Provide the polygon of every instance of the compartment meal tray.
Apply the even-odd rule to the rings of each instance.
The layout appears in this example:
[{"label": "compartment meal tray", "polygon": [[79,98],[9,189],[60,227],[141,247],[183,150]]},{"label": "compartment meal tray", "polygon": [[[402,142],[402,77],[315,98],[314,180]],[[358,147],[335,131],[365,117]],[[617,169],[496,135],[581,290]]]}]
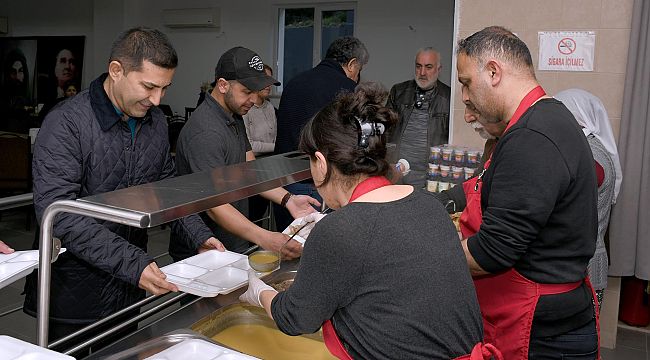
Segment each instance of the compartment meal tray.
[{"label": "compartment meal tray", "polygon": [[[0,289],[28,275],[34,269],[38,267],[39,263],[39,250],[29,250],[27,251],[16,251],[10,254],[0,254]],[[65,252],[66,248],[61,248],[59,254]]]},{"label": "compartment meal tray", "polygon": [[6,335],[0,335],[0,358],[4,360],[65,360],[74,360],[73,357],[56,352]]},{"label": "compartment meal tray", "polygon": [[144,360],[179,360],[183,359],[202,360],[254,360],[259,359],[216,344],[212,342],[199,339],[187,339],[153,356],[147,358]]},{"label": "compartment meal tray", "polygon": [[162,266],[161,271],[166,274],[168,281],[176,285],[181,291],[204,297],[212,297],[222,294],[227,294],[247,284],[248,280],[248,271],[250,267],[247,256],[229,251],[222,252],[215,250],[211,250],[163,267]]}]

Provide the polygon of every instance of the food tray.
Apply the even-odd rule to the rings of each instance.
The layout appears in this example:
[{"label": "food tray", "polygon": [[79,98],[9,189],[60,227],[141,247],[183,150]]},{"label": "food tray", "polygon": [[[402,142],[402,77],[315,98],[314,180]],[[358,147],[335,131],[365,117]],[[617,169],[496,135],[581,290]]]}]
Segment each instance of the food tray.
[{"label": "food tray", "polygon": [[181,291],[204,297],[212,297],[222,294],[227,294],[247,284],[248,280],[248,271],[250,267],[247,256],[229,251],[221,252],[215,250],[211,250],[161,268],[161,271],[167,275],[167,280],[177,286]]},{"label": "food tray", "polygon": [[4,360],[33,360],[39,359],[48,360],[74,360],[73,357],[56,352],[6,335],[0,335],[0,358]]},{"label": "food tray", "polygon": [[153,356],[147,358],[144,360],[182,360],[186,359],[197,360],[254,360],[258,358],[247,355],[210,342],[199,339],[187,339]]},{"label": "food tray", "polygon": [[306,240],[306,239],[295,233],[300,231],[304,225],[303,223],[303,219],[301,216],[300,218],[294,219],[290,224],[282,233],[289,236],[294,240],[298,242],[299,242],[303,247]]},{"label": "food tray", "polygon": [[[33,269],[37,268],[39,263],[39,250],[29,250],[27,251],[16,251],[10,254],[0,254],[0,289],[22,278],[31,273]],[[66,248],[61,248],[59,254],[65,252]]]}]

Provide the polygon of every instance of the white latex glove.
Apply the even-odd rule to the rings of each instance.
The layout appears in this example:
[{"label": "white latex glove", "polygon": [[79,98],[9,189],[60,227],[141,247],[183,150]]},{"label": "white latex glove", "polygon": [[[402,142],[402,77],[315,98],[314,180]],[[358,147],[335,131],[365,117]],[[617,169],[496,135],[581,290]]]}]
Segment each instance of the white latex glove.
[{"label": "white latex glove", "polygon": [[314,228],[315,224],[327,215],[319,212],[316,212],[303,217],[300,225],[302,228],[298,231],[298,235],[305,239],[307,239],[311,231]]},{"label": "white latex glove", "polygon": [[277,291],[270,286],[266,284],[256,276],[254,270],[248,270],[248,277],[249,283],[247,291],[239,297],[239,300],[259,307],[263,307],[260,300],[260,294],[264,291],[268,290],[273,291],[277,293]]}]

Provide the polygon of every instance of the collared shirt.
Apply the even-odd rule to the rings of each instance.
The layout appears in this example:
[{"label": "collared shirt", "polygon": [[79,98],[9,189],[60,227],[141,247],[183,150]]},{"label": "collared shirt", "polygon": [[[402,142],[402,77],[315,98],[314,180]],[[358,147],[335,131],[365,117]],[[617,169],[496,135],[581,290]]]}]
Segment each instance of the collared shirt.
[{"label": "collared shirt", "polygon": [[[206,95],[205,99],[196,109],[182,130],[177,141],[176,162],[179,175],[203,171],[208,171],[213,168],[246,162],[246,152],[251,150],[251,146],[247,138],[243,119],[237,115],[229,115],[211,95]],[[219,240],[231,251],[242,251],[248,248],[249,243],[226,231],[211,220],[206,214],[202,212],[201,216]],[[170,253],[174,253],[175,258],[190,256],[195,254],[184,248],[182,242],[178,242],[172,233],[170,248]],[[248,217],[248,199],[243,199],[230,203],[244,215]]]}]

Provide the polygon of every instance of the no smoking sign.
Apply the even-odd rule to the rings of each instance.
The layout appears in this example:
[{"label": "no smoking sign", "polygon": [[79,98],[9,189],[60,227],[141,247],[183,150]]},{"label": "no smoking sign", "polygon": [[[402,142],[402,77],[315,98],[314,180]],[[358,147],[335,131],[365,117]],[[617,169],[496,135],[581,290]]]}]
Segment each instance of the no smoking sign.
[{"label": "no smoking sign", "polygon": [[558,43],[558,50],[561,54],[565,55],[569,55],[573,53],[576,49],[576,41],[571,38],[562,38]]},{"label": "no smoking sign", "polygon": [[566,71],[593,71],[593,64],[595,45],[595,32],[591,31],[578,32],[568,31],[558,31],[556,32],[539,32],[539,59],[538,66],[539,70]]}]

